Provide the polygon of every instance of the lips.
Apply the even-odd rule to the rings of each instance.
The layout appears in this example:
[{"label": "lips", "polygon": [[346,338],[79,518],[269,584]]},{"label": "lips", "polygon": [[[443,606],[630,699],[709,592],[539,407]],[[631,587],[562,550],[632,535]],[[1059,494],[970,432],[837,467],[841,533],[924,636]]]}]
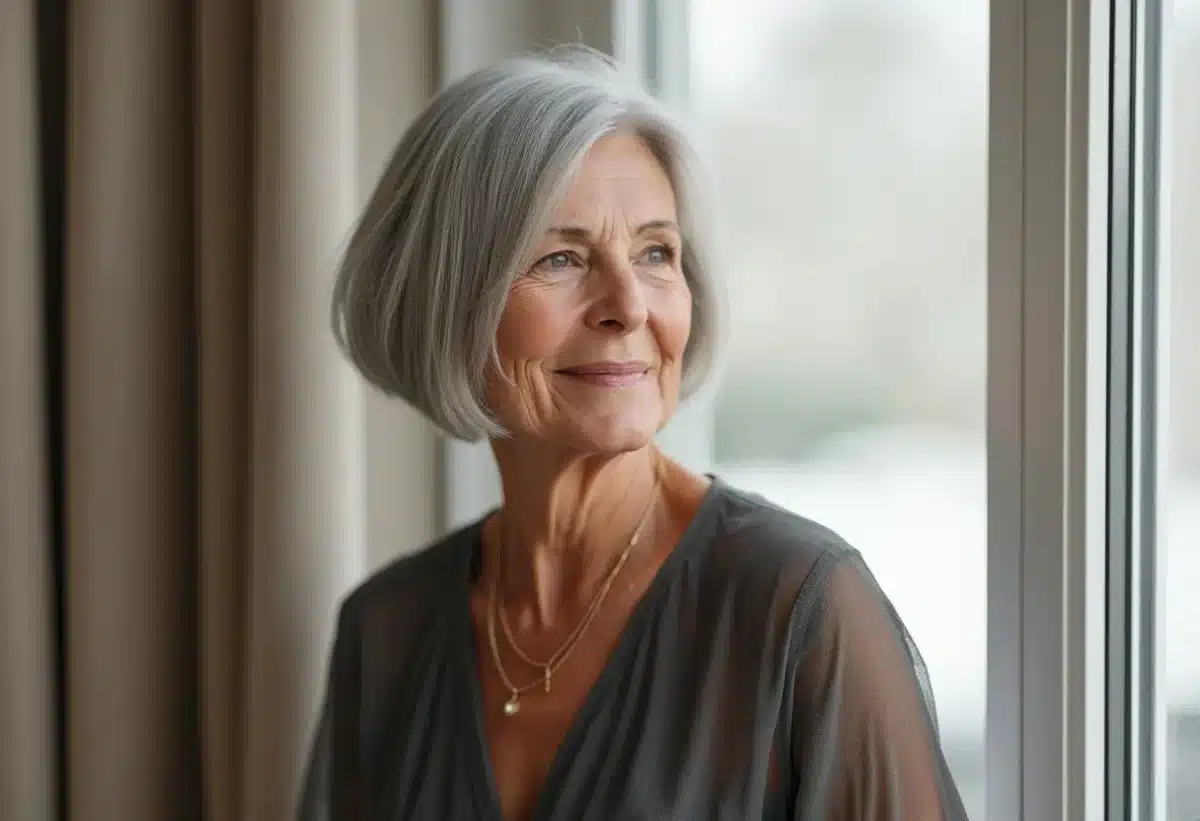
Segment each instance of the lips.
[{"label": "lips", "polygon": [[589,363],[560,370],[559,373],[575,381],[598,387],[611,388],[629,387],[638,384],[647,378],[650,368],[647,363],[639,361],[606,361]]},{"label": "lips", "polygon": [[644,374],[650,367],[647,363],[640,361],[606,361],[585,364],[562,369],[562,373],[577,376],[626,376],[640,374]]}]

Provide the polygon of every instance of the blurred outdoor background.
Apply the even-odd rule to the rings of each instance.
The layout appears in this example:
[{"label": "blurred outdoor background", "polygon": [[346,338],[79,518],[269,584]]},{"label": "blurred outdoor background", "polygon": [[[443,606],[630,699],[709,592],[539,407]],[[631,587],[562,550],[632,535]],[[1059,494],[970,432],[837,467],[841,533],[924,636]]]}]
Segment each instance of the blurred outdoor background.
[{"label": "blurred outdoor background", "polygon": [[[691,72],[687,94],[713,155],[720,185],[722,254],[731,302],[731,352],[716,401],[715,450],[719,473],[837,531],[862,551],[907,623],[930,667],[946,750],[972,818],[983,818],[986,673],[986,383],[988,10],[987,0],[691,0]],[[1169,36],[1173,50],[1171,210],[1170,481],[1166,490],[1166,688],[1168,700],[1168,821],[1200,819],[1200,518],[1200,325],[1191,325],[1200,310],[1200,0],[1177,0]]]}]

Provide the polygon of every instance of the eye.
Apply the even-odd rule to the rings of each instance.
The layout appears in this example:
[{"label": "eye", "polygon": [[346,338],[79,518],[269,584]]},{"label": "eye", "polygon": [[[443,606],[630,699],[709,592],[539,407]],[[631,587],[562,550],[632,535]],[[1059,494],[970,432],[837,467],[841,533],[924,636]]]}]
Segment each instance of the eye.
[{"label": "eye", "polygon": [[558,251],[546,255],[539,259],[532,267],[536,270],[546,272],[561,272],[582,264],[574,253],[566,251]]},{"label": "eye", "polygon": [[675,249],[668,245],[662,244],[659,244],[648,247],[642,254],[642,261],[647,264],[654,265],[666,265],[671,263],[675,260],[676,254]]}]

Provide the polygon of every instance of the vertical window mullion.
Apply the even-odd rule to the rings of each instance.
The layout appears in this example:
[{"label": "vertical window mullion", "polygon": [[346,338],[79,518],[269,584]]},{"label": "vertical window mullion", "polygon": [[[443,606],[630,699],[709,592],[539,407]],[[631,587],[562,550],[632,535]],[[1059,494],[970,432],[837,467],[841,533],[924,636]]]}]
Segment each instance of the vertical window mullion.
[{"label": "vertical window mullion", "polygon": [[1114,0],[1112,133],[1114,146],[1110,192],[1111,210],[1110,416],[1109,517],[1109,699],[1108,704],[1109,818],[1118,821],[1161,821],[1165,813],[1164,715],[1160,689],[1162,614],[1158,494],[1161,466],[1160,288],[1161,228],[1162,43],[1164,4],[1159,0]]},{"label": "vertical window mullion", "polygon": [[1110,182],[1110,325],[1108,610],[1109,641],[1108,744],[1108,818],[1114,821],[1157,821],[1161,816],[1163,762],[1157,752],[1161,737],[1160,700],[1157,693],[1160,625],[1157,492],[1158,486],[1158,341],[1159,143],[1161,75],[1161,3],[1113,0],[1112,101],[1112,172]]},{"label": "vertical window mullion", "polygon": [[1107,529],[1108,596],[1106,626],[1107,645],[1106,812],[1107,821],[1133,821],[1135,787],[1131,753],[1135,732],[1133,661],[1131,657],[1136,629],[1131,593],[1135,568],[1130,517],[1133,496],[1130,440],[1133,404],[1131,400],[1133,265],[1132,249],[1133,169],[1133,0],[1112,0],[1112,32],[1109,56],[1111,93],[1110,106],[1110,167],[1108,189],[1110,216],[1109,241],[1109,283]]},{"label": "vertical window mullion", "polygon": [[989,204],[989,587],[988,818],[1091,819],[1103,802],[1104,516],[1107,282],[1108,95],[1097,94],[1107,86],[1108,0],[993,0]]}]

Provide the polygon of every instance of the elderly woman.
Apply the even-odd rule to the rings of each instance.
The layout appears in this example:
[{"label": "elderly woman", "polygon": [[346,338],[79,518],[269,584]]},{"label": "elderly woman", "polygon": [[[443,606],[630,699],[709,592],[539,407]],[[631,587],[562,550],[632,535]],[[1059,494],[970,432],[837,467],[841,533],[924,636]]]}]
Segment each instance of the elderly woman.
[{"label": "elderly woman", "polygon": [[940,749],[924,670],[907,633],[856,552],[826,529],[708,476],[694,474],[656,449],[655,436],[711,369],[719,312],[692,152],[677,121],[602,57],[574,49],[506,62],[464,78],[438,95],[404,134],[353,236],[337,281],[333,311],[336,335],[353,364],[375,385],[410,402],[452,437],[488,441],[502,477],[503,505],[472,524],[381,570],[347,597],[340,611],[325,711],[301,814],[334,821],[375,819],[593,821],[621,819],[801,819],[808,821],[957,821],[965,816]]}]

